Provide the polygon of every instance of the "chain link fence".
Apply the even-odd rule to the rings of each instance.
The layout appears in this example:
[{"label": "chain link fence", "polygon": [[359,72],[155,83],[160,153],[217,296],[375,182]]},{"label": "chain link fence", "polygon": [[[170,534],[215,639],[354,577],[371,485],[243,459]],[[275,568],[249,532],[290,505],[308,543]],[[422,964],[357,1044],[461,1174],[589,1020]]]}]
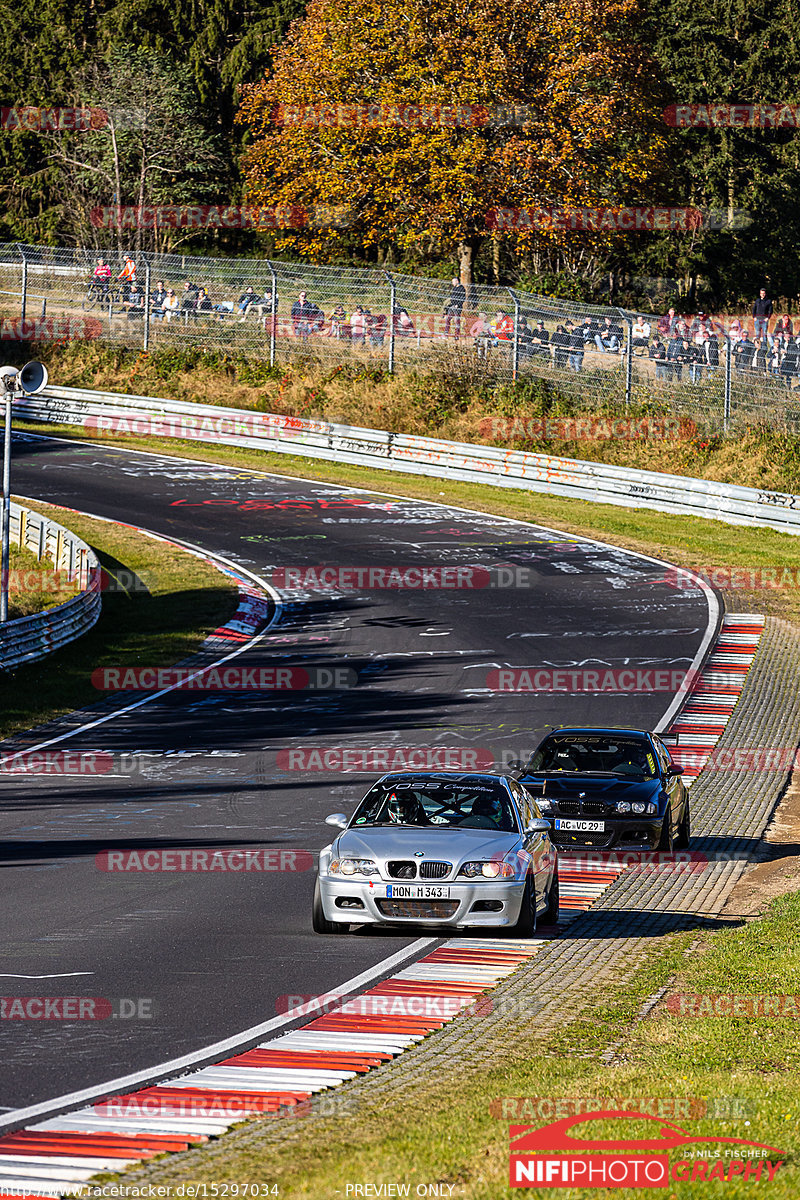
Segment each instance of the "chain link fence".
[{"label": "chain link fence", "polygon": [[449,282],[373,269],[339,268],[253,259],[223,259],[174,254],[140,254],[135,264],[135,278],[124,278],[124,258],[109,256],[110,280],[93,280],[98,251],[13,244],[0,245],[0,337],[26,340],[93,338],[144,350],[197,347],[279,364],[301,363],[331,369],[348,364],[370,371],[445,372],[475,383],[543,380],[586,410],[665,412],[717,434],[763,422],[796,431],[800,425],[800,335],[785,340],[740,338],[737,324],[709,318],[697,319],[660,339],[657,318],[636,312],[548,298],[511,288],[476,285],[461,294]]}]

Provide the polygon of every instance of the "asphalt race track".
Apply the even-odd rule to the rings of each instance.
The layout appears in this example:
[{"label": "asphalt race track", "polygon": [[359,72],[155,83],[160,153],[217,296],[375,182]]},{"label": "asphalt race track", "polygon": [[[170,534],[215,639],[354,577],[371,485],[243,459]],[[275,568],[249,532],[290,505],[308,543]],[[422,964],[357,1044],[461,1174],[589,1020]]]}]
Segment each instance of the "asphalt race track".
[{"label": "asphalt race track", "polygon": [[[304,768],[296,753],[322,748],[448,747],[477,752],[476,762],[527,755],[549,725],[585,723],[655,727],[672,700],[672,692],[539,694],[491,691],[491,671],[511,667],[687,669],[706,638],[710,618],[705,594],[672,587],[662,566],[627,553],[519,523],[411,500],[72,442],[16,436],[12,469],[12,492],[130,522],[225,556],[271,582],[287,601],[263,640],[236,662],[244,668],[319,666],[354,670],[358,682],[341,690],[174,692],[63,743],[61,748],[110,751],[126,769],[124,776],[0,776],[0,996],[75,996],[134,1001],[143,1015],[66,1023],[55,1020],[1,1021],[0,1109],[11,1110],[159,1063],[274,1017],[287,1006],[281,997],[315,995],[332,989],[411,943],[421,932],[325,938],[312,935],[309,914],[314,871],[110,873],[97,868],[96,854],[133,848],[237,847],[317,850],[332,838],[324,816],[353,806],[375,774]],[[300,584],[278,573],[295,567],[405,567],[472,568],[473,587],[375,590]],[[137,697],[125,691],[120,708]]]}]

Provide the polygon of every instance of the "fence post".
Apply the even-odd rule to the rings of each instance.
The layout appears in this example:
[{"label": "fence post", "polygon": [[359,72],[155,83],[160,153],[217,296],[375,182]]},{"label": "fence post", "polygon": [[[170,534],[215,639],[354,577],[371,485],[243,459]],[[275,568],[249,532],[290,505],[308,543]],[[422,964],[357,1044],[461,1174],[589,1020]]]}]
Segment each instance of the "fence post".
[{"label": "fence post", "polygon": [[395,316],[396,284],[391,274],[384,270],[383,272],[389,282],[390,288],[389,344],[389,353],[388,374],[394,374],[395,356]]},{"label": "fence post", "polygon": [[271,262],[267,259],[267,265],[271,275],[271,298],[269,358],[270,367],[275,366],[276,350],[277,304],[277,276]]},{"label": "fence post", "polygon": [[22,248],[18,246],[18,251],[22,259],[21,311],[21,322],[24,323],[26,319],[27,293],[28,281],[28,263],[27,258]]},{"label": "fence post", "polygon": [[723,431],[727,434],[729,427],[731,412],[731,387],[732,365],[732,350],[730,337],[726,335],[726,342],[724,392],[723,423]]},{"label": "fence post", "polygon": [[146,353],[149,349],[150,321],[151,270],[149,260],[145,259],[144,263],[145,271],[144,318],[143,349]]},{"label": "fence post", "polygon": [[633,355],[632,334],[633,321],[623,310],[618,308],[617,310],[621,316],[627,327],[626,357],[625,366],[625,408],[626,414],[629,409],[632,396],[632,359]]},{"label": "fence post", "polygon": [[519,354],[519,335],[520,303],[515,291],[510,288],[506,288],[514,304],[514,331],[512,351],[512,382],[516,382],[518,376]]}]

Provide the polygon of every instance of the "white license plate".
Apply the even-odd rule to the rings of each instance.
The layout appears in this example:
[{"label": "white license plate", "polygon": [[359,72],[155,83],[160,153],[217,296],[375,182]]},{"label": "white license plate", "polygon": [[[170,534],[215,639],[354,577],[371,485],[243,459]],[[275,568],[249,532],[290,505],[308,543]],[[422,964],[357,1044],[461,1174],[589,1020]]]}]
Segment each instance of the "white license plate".
[{"label": "white license plate", "polygon": [[450,898],[450,887],[435,885],[387,885],[386,892],[387,898],[400,899],[431,899]]},{"label": "white license plate", "polygon": [[571,831],[604,832],[604,822],[600,821],[555,819],[555,830]]}]

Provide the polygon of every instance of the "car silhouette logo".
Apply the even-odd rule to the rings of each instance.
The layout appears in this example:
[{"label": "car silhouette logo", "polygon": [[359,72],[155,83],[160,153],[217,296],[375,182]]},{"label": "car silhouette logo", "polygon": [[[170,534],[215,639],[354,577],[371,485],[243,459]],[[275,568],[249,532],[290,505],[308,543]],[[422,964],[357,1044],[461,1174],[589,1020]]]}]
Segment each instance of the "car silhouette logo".
[{"label": "car silhouette logo", "polygon": [[[580,1116],[572,1116],[542,1127],[515,1125],[509,1126],[510,1149],[513,1154],[562,1151],[585,1153],[589,1151],[619,1152],[624,1151],[663,1151],[693,1144],[709,1144],[747,1146],[762,1149],[785,1158],[785,1153],[770,1145],[733,1137],[695,1136],[670,1121],[629,1110],[599,1111]],[[572,1126],[608,1118],[627,1121],[640,1120],[652,1123],[654,1136],[640,1139],[590,1140],[571,1136]]]}]

